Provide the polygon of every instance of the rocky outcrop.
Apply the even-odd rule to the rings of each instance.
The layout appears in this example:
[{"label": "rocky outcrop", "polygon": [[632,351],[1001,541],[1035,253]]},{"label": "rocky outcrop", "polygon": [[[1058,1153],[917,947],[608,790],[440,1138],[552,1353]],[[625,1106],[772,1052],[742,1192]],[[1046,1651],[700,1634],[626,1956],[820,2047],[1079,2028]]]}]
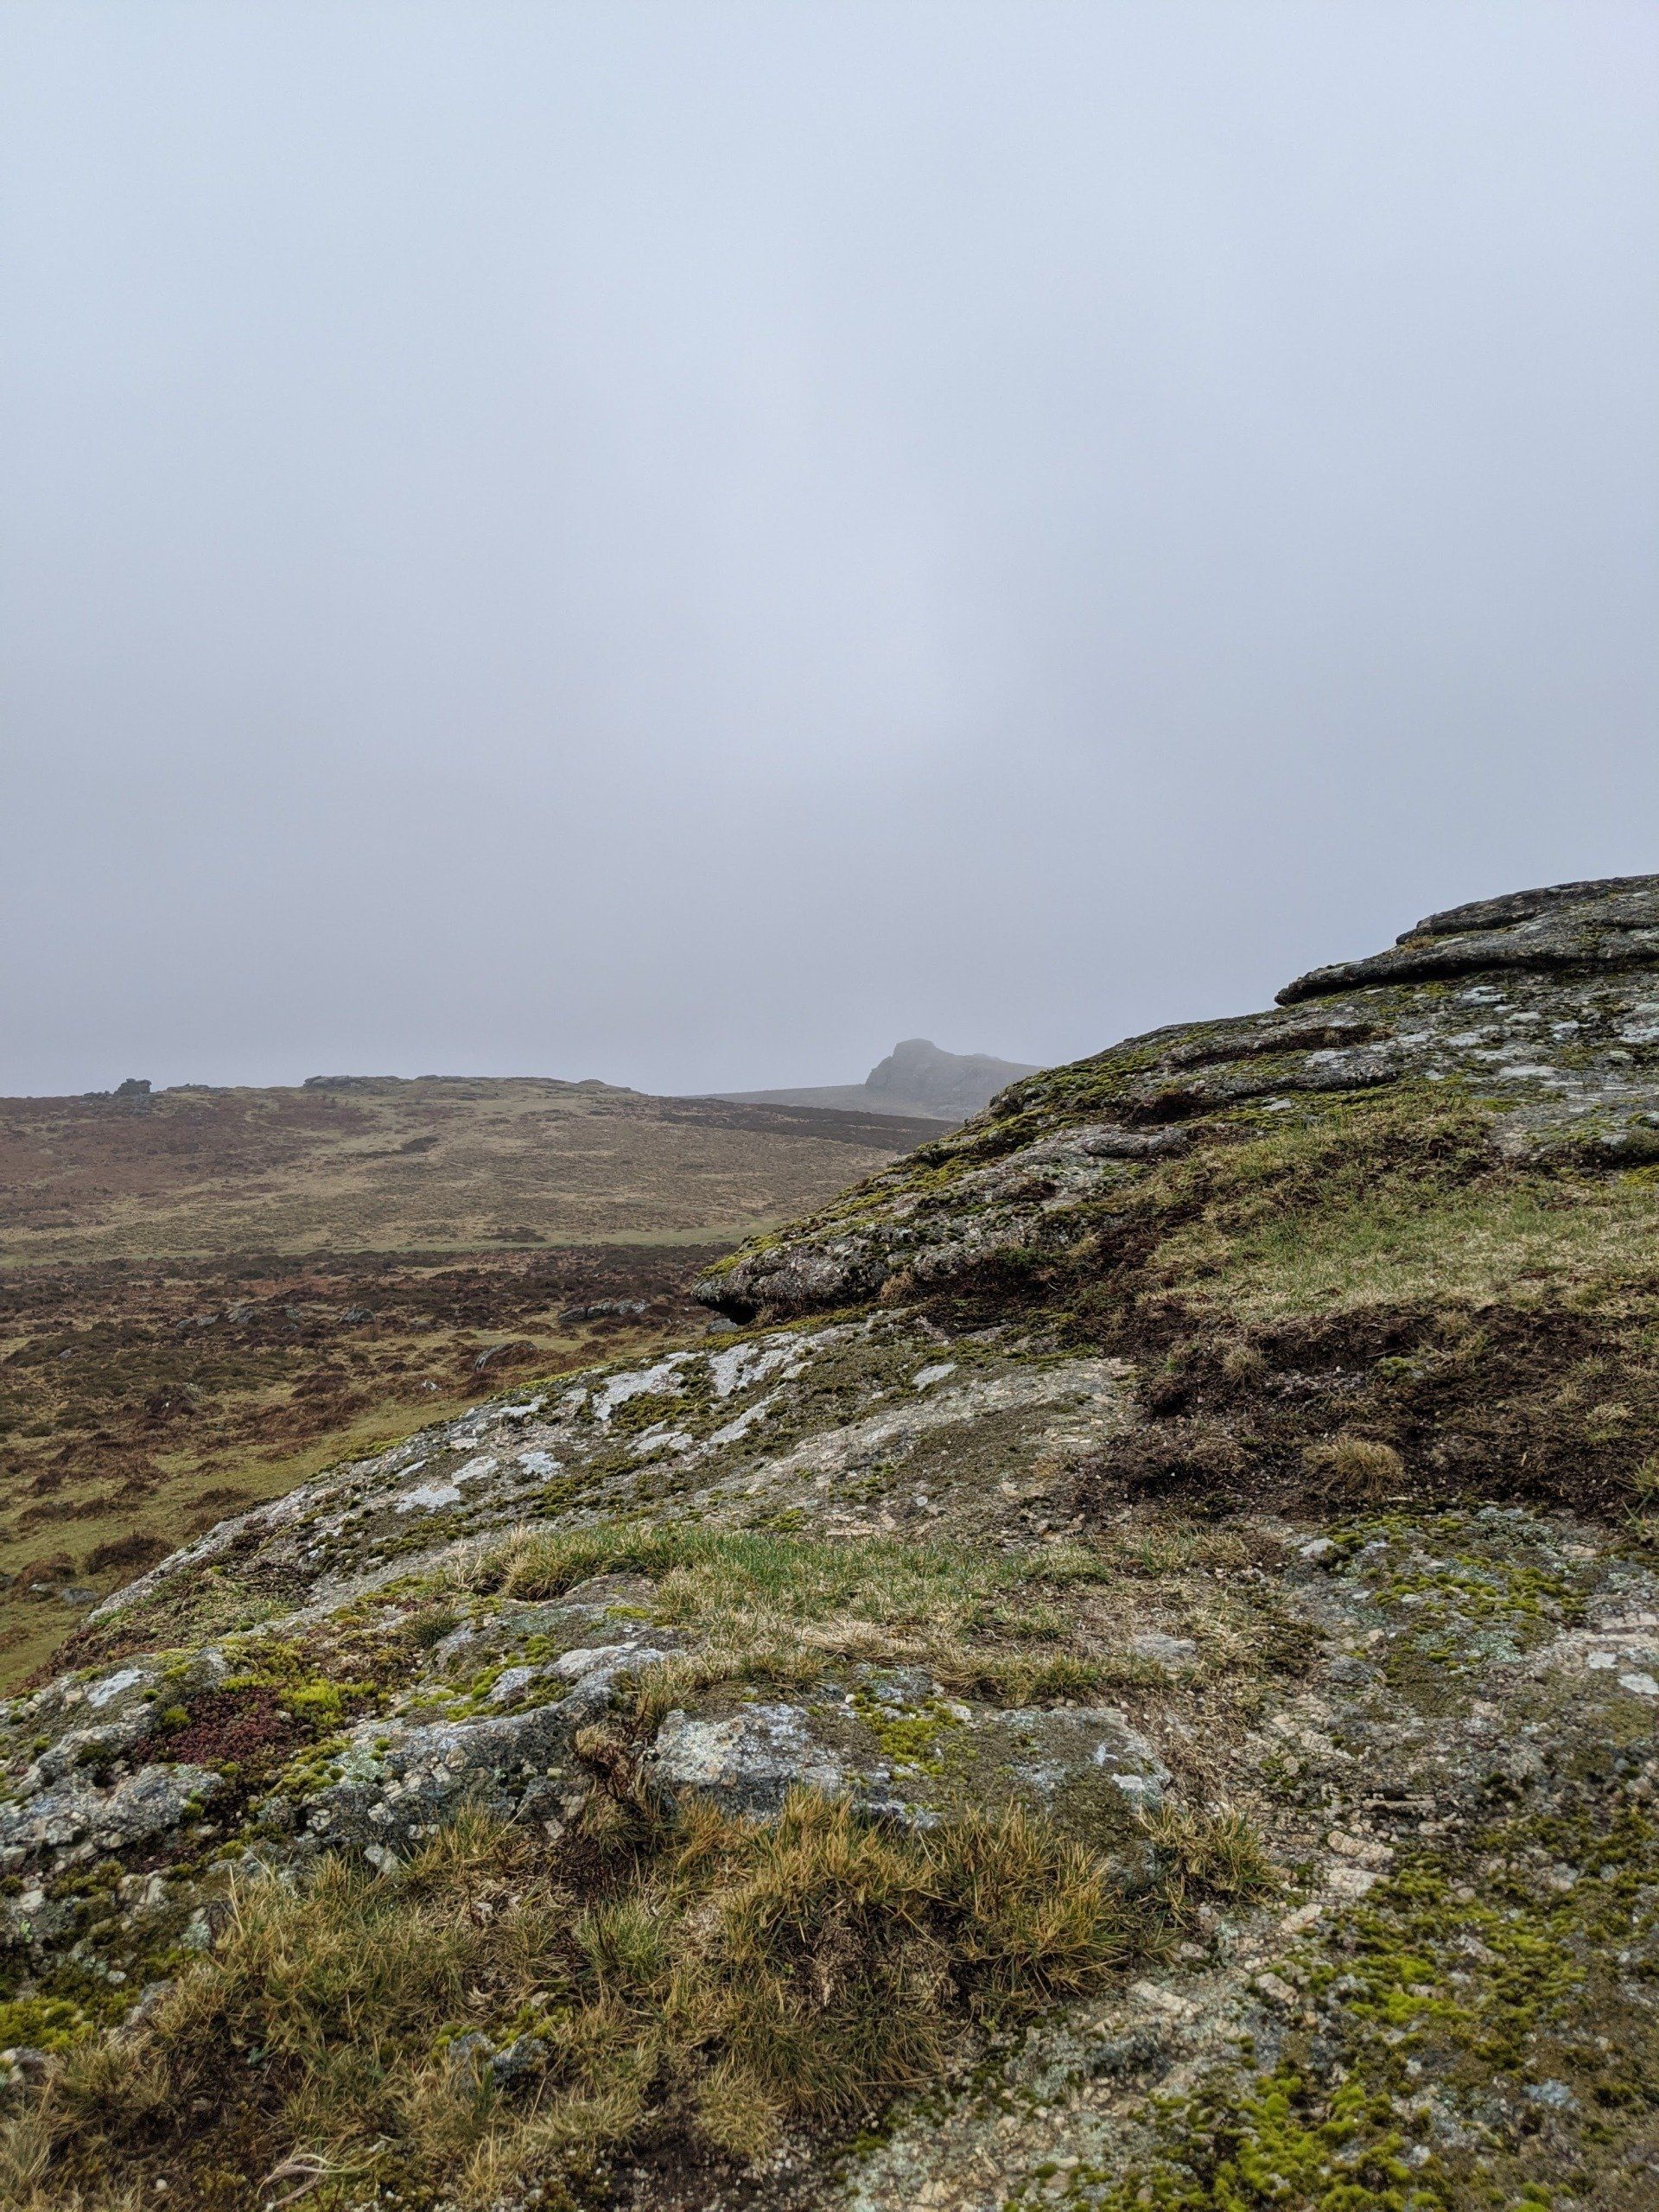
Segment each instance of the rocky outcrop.
[{"label": "rocky outcrop", "polygon": [[1541,973],[1659,968],[1659,876],[1641,876],[1560,886],[1474,903],[1428,917],[1402,936],[1394,948],[1370,958],[1317,969],[1296,980],[1279,994],[1280,1003],[1290,1005],[1376,984],[1433,981],[1521,969]]},{"label": "rocky outcrop", "polygon": [[1010,1084],[1037,1071],[1030,1066],[982,1054],[957,1054],[944,1051],[924,1038],[904,1040],[871,1070],[863,1084],[722,1095],[742,1103],[792,1105],[912,1117],[947,1124],[963,1122]]},{"label": "rocky outcrop", "polygon": [[1659,1156],[1659,877],[1639,877],[1517,894],[1432,916],[1376,957],[1316,970],[1287,986],[1272,1012],[1160,1031],[1015,1084],[953,1136],[926,1146],[784,1236],[762,1239],[705,1275],[694,1294],[731,1316],[783,1318],[874,1297],[893,1280],[934,1288],[966,1275],[998,1255],[1041,1253],[1067,1242],[1090,1204],[1132,1203],[1132,1181],[1150,1165],[1236,1125],[1239,1115],[1294,1112],[1300,1102],[1407,1086],[1475,1101],[1490,1117],[1495,1147],[1527,1154],[1564,1145],[1623,1164]]},{"label": "rocky outcrop", "polygon": [[1010,1084],[1037,1070],[985,1054],[957,1054],[944,1051],[925,1038],[903,1040],[869,1071],[865,1086],[878,1100],[893,1096],[918,1103],[942,1120],[961,1120],[981,1109]]},{"label": "rocky outcrop", "polygon": [[810,1707],[791,1703],[751,1702],[724,1716],[698,1717],[679,1709],[667,1714],[645,1758],[645,1772],[670,1794],[704,1796],[726,1811],[750,1817],[778,1813],[789,1792],[800,1787],[851,1796],[866,1812],[911,1822],[937,1822],[962,1802],[960,1779],[973,1775],[976,1802],[1006,1804],[1023,1796],[1050,1809],[1066,1790],[1104,1778],[1120,1794],[1122,1830],[1130,1827],[1129,1813],[1156,1808],[1171,1776],[1151,1745],[1114,1708],[1000,1708],[950,1699],[925,1671],[865,1669],[849,1684],[827,1685]]}]

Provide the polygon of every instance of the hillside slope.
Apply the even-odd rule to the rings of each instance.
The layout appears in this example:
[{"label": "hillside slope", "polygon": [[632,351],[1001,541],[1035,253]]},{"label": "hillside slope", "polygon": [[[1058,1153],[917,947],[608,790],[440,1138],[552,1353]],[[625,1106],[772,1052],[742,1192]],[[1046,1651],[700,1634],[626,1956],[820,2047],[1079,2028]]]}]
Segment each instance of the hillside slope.
[{"label": "hillside slope", "polygon": [[19,1681],[71,1630],[86,1605],[237,1506],[278,1494],[334,1458],[385,1442],[499,1387],[505,1372],[642,1350],[696,1319],[683,1293],[696,1267],[760,1223],[787,1217],[916,1141],[914,1120],[651,1098],[602,1084],[525,1080],[352,1078],[270,1090],[129,1087],[99,1097],[0,1100],[0,1688]]},{"label": "hillside slope", "polygon": [[1461,2212],[1551,2204],[1637,2212],[1659,2198],[1659,877],[1528,893],[1433,918],[1380,957],[1300,979],[1269,1014],[1166,1031],[1015,1084],[971,1124],[711,1269],[701,1294],[734,1325],[652,1356],[527,1386],[224,1524],[101,1606],[76,1642],[79,1669],[0,1711],[14,2111],[0,2150],[0,2190],[29,2212],[154,2202],[224,2212],[301,2191],[319,2205],[909,2208]]},{"label": "hillside slope", "polygon": [[0,1100],[0,1262],[14,1265],[182,1255],[385,1250],[468,1251],[484,1245],[726,1240],[799,1206],[915,1139],[910,1120],[650,1096],[603,1084],[533,1078],[346,1077],[263,1090],[189,1087],[64,1098]]}]

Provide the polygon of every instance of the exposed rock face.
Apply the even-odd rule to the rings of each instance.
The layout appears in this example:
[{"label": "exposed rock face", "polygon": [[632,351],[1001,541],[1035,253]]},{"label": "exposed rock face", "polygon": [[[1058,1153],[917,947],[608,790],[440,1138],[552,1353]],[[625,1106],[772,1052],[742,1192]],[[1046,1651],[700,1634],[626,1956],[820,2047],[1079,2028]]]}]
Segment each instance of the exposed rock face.
[{"label": "exposed rock face", "polygon": [[[938,1684],[920,1670],[863,1671],[849,1687],[836,1685],[810,1708],[787,1703],[750,1703],[723,1717],[697,1718],[678,1709],[667,1715],[646,1758],[645,1772],[662,1789],[707,1797],[728,1811],[750,1816],[776,1813],[791,1790],[799,1787],[852,1795],[866,1811],[916,1823],[948,1817],[954,1793],[937,1784],[946,1766],[997,1777],[994,1795],[1026,1795],[1048,1807],[1069,1787],[1104,1777],[1120,1793],[1125,1810],[1156,1808],[1170,1776],[1154,1750],[1116,1709],[1009,1709],[969,1704],[944,1696]],[[918,1723],[929,1743],[925,1756],[914,1751]],[[906,1749],[883,1748],[895,1739]]]},{"label": "exposed rock face", "polygon": [[660,1784],[675,1792],[689,1791],[708,1796],[728,1810],[750,1815],[778,1812],[791,1788],[801,1785],[836,1792],[846,1787],[846,1770],[827,1748],[815,1742],[809,1714],[790,1704],[753,1704],[724,1719],[696,1719],[679,1709],[668,1714],[649,1755],[650,1772]]},{"label": "exposed rock face", "polygon": [[[0,1707],[0,1910],[13,2097],[53,2094],[36,2042],[105,2032],[147,1986],[219,1955],[228,1886],[366,1862],[381,1885],[467,1807],[483,1807],[598,1900],[566,1912],[545,2012],[469,1985],[442,2063],[510,2113],[601,2110],[617,2163],[548,2168],[568,2201],[680,2206],[733,2201],[732,2158],[757,2202],[857,2212],[999,2212],[1006,2204],[1388,2206],[1438,2212],[1523,2203],[1528,2183],[1605,2212],[1656,2201],[1659,2062],[1659,878],[1519,894],[1431,918],[1386,953],[1302,978],[1266,1014],[1167,1030],[1019,1083],[976,1122],[713,1275],[705,1292],[738,1325],[645,1360],[533,1384],[222,1524],[99,1607],[79,1638],[80,1669]],[[583,2041],[634,2003],[651,2023],[683,2002],[654,1966],[664,1898],[615,1900],[654,1837],[775,1837],[804,1789],[918,1847],[1017,1815],[1108,1868],[1135,1939],[1090,1986],[899,2109],[879,2142],[804,2100],[749,2139],[717,2117],[736,2062],[708,2021],[655,2106],[644,2061],[582,2075]],[[791,1905],[803,1963],[788,2030],[811,2037],[856,1955],[867,1876],[838,1842]],[[110,2183],[224,2190],[237,2139],[196,2155],[197,2100],[175,2144],[146,2107]],[[945,2008],[984,1963],[930,1931],[904,1971]],[[1243,1834],[1281,1870],[1276,1890],[1228,1883]],[[263,2094],[262,2057],[237,2050],[224,2094]],[[511,1920],[522,1866],[476,1906]],[[470,2201],[519,2212],[530,2178]]]},{"label": "exposed rock face", "polygon": [[1292,983],[1278,995],[1281,1004],[1294,1004],[1376,983],[1432,981],[1504,970],[1653,969],[1659,965],[1659,877],[1643,876],[1566,885],[1473,903],[1427,918],[1399,939],[1395,947],[1370,959],[1317,969]]},{"label": "exposed rock face", "polygon": [[26,1793],[20,1802],[0,1809],[0,1866],[10,1871],[48,1851],[66,1864],[73,1858],[109,1852],[177,1827],[188,1813],[222,1786],[218,1773],[188,1764],[141,1767],[106,1789],[80,1783],[66,1783]]}]

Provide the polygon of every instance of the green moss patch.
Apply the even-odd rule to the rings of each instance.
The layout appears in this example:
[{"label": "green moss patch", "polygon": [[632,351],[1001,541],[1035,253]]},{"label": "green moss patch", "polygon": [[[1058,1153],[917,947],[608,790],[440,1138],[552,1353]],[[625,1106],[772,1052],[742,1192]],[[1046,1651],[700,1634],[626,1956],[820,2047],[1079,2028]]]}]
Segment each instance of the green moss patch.
[{"label": "green moss patch", "polygon": [[1276,2054],[1265,2063],[1216,2069],[1194,2093],[1157,2103],[1141,2143],[1109,2173],[1084,2164],[1068,2181],[1065,2201],[1101,2212],[1515,2212],[1530,2202],[1625,2201],[1596,2193],[1622,2176],[1624,2145],[1659,2110],[1659,1834],[1648,1810],[1602,1790],[1545,1815],[1496,1821],[1452,1853],[1416,1851],[1345,1917],[1325,1951],[1294,1953],[1278,1962],[1280,1982],[1301,1993],[1305,2016],[1274,2025]]}]

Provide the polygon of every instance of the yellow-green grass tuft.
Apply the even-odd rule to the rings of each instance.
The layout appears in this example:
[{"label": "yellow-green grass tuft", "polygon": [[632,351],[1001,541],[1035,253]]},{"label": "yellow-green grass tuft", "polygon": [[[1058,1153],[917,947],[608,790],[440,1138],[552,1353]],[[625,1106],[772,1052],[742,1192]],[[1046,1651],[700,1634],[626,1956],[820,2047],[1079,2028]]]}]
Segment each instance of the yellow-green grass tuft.
[{"label": "yellow-green grass tuft", "polygon": [[[220,2212],[303,2181],[319,2204],[365,2202],[378,2188],[473,2205],[532,2179],[567,2203],[622,2145],[679,2140],[688,2158],[753,2160],[788,2129],[847,2130],[945,2070],[975,2033],[1089,1987],[1160,1938],[1182,1879],[1180,1850],[1160,1847],[1174,1880],[1169,1897],[1126,1890],[1109,1864],[1020,1811],[919,1832],[863,1820],[848,1803],[797,1793],[772,1823],[744,1823],[696,1808],[673,1821],[609,1801],[611,1818],[554,1851],[543,1840],[468,1812],[407,1862],[379,1872],[331,1858],[298,1885],[265,1877],[237,1886],[215,1950],[184,1972],[140,2029],[66,2053],[35,2107],[11,2121],[0,2145],[0,2202],[17,2211],[119,2212],[167,2178],[173,2204]],[[535,2038],[522,2080],[497,2087],[488,2056],[523,2036]]]}]

